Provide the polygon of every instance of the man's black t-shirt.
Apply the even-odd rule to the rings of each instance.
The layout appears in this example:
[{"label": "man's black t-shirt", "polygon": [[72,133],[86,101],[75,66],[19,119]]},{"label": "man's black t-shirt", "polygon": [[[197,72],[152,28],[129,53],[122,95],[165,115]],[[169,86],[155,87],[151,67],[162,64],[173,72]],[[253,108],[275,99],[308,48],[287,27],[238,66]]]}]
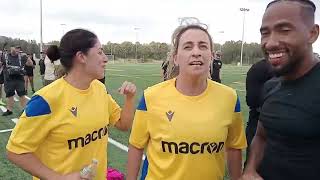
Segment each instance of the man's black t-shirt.
[{"label": "man's black t-shirt", "polygon": [[316,179],[320,179],[320,93],[320,62],[309,71],[309,72],[299,79],[291,81],[280,80],[267,82],[265,86],[264,99],[264,103],[261,110],[260,119],[266,133],[266,143],[263,160],[258,171],[265,180],[293,180]]}]

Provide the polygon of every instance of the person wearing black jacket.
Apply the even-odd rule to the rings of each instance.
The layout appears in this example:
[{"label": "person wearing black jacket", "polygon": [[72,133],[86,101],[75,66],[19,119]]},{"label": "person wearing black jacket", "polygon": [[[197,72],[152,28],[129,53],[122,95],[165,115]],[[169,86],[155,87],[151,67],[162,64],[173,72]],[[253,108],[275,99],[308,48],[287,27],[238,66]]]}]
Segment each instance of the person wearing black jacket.
[{"label": "person wearing black jacket", "polygon": [[246,129],[246,134],[248,146],[247,151],[247,157],[249,154],[249,147],[253,138],[255,134],[259,117],[259,110],[261,106],[262,99],[261,96],[264,83],[273,77],[272,67],[268,61],[264,59],[263,59],[252,65],[250,69],[248,70],[246,80],[246,102],[249,107],[249,118]]},{"label": "person wearing black jacket", "polygon": [[220,71],[222,67],[222,63],[221,59],[222,53],[220,51],[216,51],[215,56],[211,64],[210,72],[211,78],[214,81],[221,83],[221,73]]},{"label": "person wearing black jacket", "polygon": [[44,78],[45,70],[44,55],[42,51],[40,54],[40,59],[38,63],[40,72],[41,80],[42,80],[42,84],[44,87]]}]

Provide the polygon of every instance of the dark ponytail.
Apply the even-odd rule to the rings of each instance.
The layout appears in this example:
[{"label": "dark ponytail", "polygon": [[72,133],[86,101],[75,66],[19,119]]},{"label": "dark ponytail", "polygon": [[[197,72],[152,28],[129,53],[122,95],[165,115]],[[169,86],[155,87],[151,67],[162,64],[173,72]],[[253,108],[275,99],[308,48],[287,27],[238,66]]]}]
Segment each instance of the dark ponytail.
[{"label": "dark ponytail", "polygon": [[46,53],[47,53],[47,57],[51,60],[52,63],[57,60],[60,59],[60,55],[59,51],[58,46],[54,45],[50,45],[47,50]]}]

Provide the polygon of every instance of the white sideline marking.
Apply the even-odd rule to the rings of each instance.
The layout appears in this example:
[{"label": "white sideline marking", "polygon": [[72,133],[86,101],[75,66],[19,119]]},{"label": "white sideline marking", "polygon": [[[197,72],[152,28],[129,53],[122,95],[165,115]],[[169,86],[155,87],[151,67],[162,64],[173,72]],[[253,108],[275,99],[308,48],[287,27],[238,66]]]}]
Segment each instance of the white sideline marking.
[{"label": "white sideline marking", "polygon": [[109,142],[122,150],[128,152],[128,147],[120,143],[109,137],[108,140]]},{"label": "white sideline marking", "polygon": [[0,133],[9,132],[10,132],[14,129],[8,129],[4,130],[0,130]]},{"label": "white sideline marking", "polygon": [[[108,139],[108,143],[109,142],[117,147],[122,150],[128,152],[128,147],[120,143],[109,137]],[[145,155],[143,155],[142,159],[144,160],[145,159]]]},{"label": "white sideline marking", "polygon": [[[14,101],[17,102],[19,101],[19,99],[15,97],[14,96]],[[26,96],[24,97],[28,100],[30,100],[30,97]]]},{"label": "white sideline marking", "polygon": [[131,76],[119,74],[109,74],[109,76],[114,76],[123,77],[127,77],[139,79],[144,79],[141,77],[135,76]]},{"label": "white sideline marking", "polygon": [[110,71],[115,71],[122,72],[126,70],[116,69],[110,69],[106,68],[105,70]]},{"label": "white sideline marking", "polygon": [[18,118],[14,118],[12,119],[11,119],[15,124],[20,120]]},{"label": "white sideline marking", "polygon": [[245,90],[237,89],[236,90],[241,92],[245,92]]},{"label": "white sideline marking", "polygon": [[6,112],[7,110],[4,106],[0,106],[0,108],[2,112]]}]

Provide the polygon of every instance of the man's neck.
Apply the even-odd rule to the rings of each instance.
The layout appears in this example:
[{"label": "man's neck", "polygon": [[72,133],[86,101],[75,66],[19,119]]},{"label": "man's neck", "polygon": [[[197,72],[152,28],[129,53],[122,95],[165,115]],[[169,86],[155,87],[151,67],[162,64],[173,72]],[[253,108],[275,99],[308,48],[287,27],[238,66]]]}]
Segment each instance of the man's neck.
[{"label": "man's neck", "polygon": [[320,61],[312,55],[314,54],[312,54],[305,58],[305,60],[303,60],[301,64],[299,64],[295,71],[292,72],[287,75],[283,76],[283,79],[288,80],[294,80],[304,76],[306,74]]}]

